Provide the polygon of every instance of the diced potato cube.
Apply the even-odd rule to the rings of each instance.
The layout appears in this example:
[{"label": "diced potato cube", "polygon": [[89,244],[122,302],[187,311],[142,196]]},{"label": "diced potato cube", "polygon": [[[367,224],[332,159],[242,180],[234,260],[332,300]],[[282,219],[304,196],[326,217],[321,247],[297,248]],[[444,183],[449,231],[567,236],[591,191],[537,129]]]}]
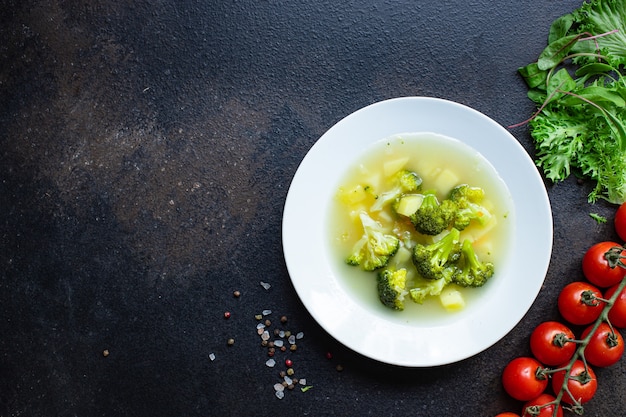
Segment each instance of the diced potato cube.
[{"label": "diced potato cube", "polygon": [[340,201],[344,204],[351,206],[363,201],[367,196],[365,188],[360,184],[350,188],[340,188],[338,195]]},{"label": "diced potato cube", "polygon": [[[376,219],[380,221],[384,227],[388,225],[390,225],[394,223],[394,219],[391,214],[386,211],[380,211],[376,213]],[[373,218],[374,217],[373,213],[369,213],[371,214]]]},{"label": "diced potato cube", "polygon": [[396,264],[401,264],[411,262],[412,256],[412,251],[406,247],[405,246],[401,246],[394,257],[394,262],[398,263]]},{"label": "diced potato cube", "polygon": [[487,235],[497,224],[497,216],[492,215],[488,223],[482,225],[477,222],[472,222],[467,228],[463,230],[462,235],[463,238],[466,238],[473,242],[476,242]]},{"label": "diced potato cube", "polygon": [[393,160],[387,161],[383,164],[383,172],[386,177],[392,176],[393,175],[405,167],[409,160],[409,157],[398,158]]},{"label": "diced potato cube", "polygon": [[374,194],[378,193],[381,190],[382,186],[382,182],[380,173],[377,173],[364,177],[362,183],[366,186],[372,187],[368,190]]},{"label": "diced potato cube", "polygon": [[406,280],[407,282],[407,288],[412,288],[414,285],[414,281],[417,277],[417,274],[414,268],[410,268],[408,269],[407,270]]},{"label": "diced potato cube", "polygon": [[441,303],[444,308],[449,311],[457,311],[463,309],[465,306],[465,301],[461,292],[457,289],[453,287],[446,287],[442,292],[439,297]]},{"label": "diced potato cube", "polygon": [[441,195],[447,195],[453,188],[459,184],[459,177],[452,171],[448,169],[444,169],[439,173],[435,179],[433,184],[433,188],[437,189]]},{"label": "diced potato cube", "polygon": [[428,160],[419,160],[418,163],[417,170],[422,176],[430,178],[436,177],[443,169],[438,165],[436,161]]},{"label": "diced potato cube", "polygon": [[408,194],[403,196],[402,196],[398,203],[396,212],[404,216],[409,217],[417,211],[421,205],[423,201],[423,195],[419,194]]}]

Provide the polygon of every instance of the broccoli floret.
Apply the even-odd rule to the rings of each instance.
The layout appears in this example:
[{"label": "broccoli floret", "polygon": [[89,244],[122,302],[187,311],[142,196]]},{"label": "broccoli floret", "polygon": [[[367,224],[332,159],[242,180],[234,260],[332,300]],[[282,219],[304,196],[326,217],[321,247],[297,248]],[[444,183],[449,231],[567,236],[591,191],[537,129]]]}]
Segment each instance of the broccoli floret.
[{"label": "broccoli floret", "polygon": [[381,211],[385,205],[396,200],[403,194],[417,191],[421,189],[422,179],[417,173],[409,170],[403,169],[394,174],[391,178],[391,188],[388,190],[378,195],[375,203],[371,206],[370,211]]},{"label": "broccoli floret", "polygon": [[455,201],[469,200],[471,202],[480,203],[484,197],[485,194],[483,189],[479,187],[472,187],[467,184],[462,184],[455,187],[451,190],[449,194],[449,198]]},{"label": "broccoli floret", "polygon": [[489,222],[492,216],[490,212],[481,204],[485,194],[483,189],[479,187],[472,187],[466,184],[462,184],[453,188],[449,195],[449,199],[455,202],[458,209],[454,221],[454,227],[460,230],[465,229],[473,219],[483,225]]},{"label": "broccoli floret", "polygon": [[434,280],[426,279],[421,279],[415,282],[409,292],[411,299],[418,304],[422,304],[428,296],[436,296],[441,294],[445,288],[451,281],[456,268],[452,266],[444,268],[439,279]]},{"label": "broccoli floret", "polygon": [[440,203],[434,193],[426,193],[420,206],[416,212],[410,216],[410,220],[417,231],[423,234],[430,235],[435,235],[439,234],[449,227],[456,215],[457,207],[455,203],[447,198]]},{"label": "broccoli floret", "polygon": [[494,265],[490,262],[482,262],[477,256],[471,243],[468,239],[465,239],[461,246],[461,257],[459,261],[459,266],[452,278],[453,282],[462,286],[469,287],[479,287],[484,285],[488,279],[492,277],[494,273]]},{"label": "broccoli floret", "polygon": [[400,245],[400,241],[396,236],[386,233],[380,223],[371,218],[367,212],[362,211],[359,215],[364,231],[363,236],[354,245],[351,253],[346,260],[349,265],[358,266],[367,271],[372,271],[386,266],[390,259],[397,251]]},{"label": "broccoli floret", "polygon": [[377,286],[379,298],[383,305],[395,310],[404,310],[404,298],[407,293],[406,282],[407,270],[404,268],[397,269],[391,268],[387,268],[380,271],[377,276]]},{"label": "broccoli floret", "polygon": [[437,242],[427,245],[418,243],[414,246],[412,260],[418,273],[424,278],[431,280],[436,280],[441,278],[447,268],[458,260],[461,254],[460,233],[458,229],[452,228],[449,233],[444,236]]}]

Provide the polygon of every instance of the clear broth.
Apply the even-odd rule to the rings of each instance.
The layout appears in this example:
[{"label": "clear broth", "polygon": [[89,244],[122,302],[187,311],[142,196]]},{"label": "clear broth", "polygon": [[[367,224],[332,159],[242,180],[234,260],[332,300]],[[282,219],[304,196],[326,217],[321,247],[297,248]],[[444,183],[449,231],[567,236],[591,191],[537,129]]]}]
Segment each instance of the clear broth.
[{"label": "clear broth", "polygon": [[[430,297],[421,305],[412,301],[407,294],[405,301],[405,311],[399,312],[386,308],[379,301],[376,288],[376,272],[366,272],[357,267],[347,265],[345,261],[355,242],[361,237],[362,231],[345,205],[336,198],[331,203],[328,218],[330,257],[336,262],[335,269],[341,283],[349,294],[390,319],[408,323],[417,321],[421,324],[438,325],[454,319],[457,313],[469,310],[495,281],[502,278],[499,266],[504,264],[510,248],[513,234],[514,212],[512,198],[508,189],[492,165],[476,150],[455,139],[431,133],[415,133],[398,135],[376,142],[364,152],[339,180],[336,189],[362,184],[365,178],[377,177],[385,163],[403,157],[410,157],[406,168],[417,172],[423,179],[422,190],[437,189],[440,198],[444,198],[448,191],[439,189],[433,185],[440,183],[441,172],[452,173],[459,179],[458,183],[481,187],[485,190],[485,203],[496,220],[495,226],[482,236],[475,248],[482,260],[494,262],[495,274],[486,285],[480,288],[461,288],[467,306],[458,312],[448,312],[441,306],[438,297]],[[471,226],[462,233],[462,237],[472,233]],[[388,207],[381,216],[391,216]],[[422,318],[429,318],[423,323]]]}]

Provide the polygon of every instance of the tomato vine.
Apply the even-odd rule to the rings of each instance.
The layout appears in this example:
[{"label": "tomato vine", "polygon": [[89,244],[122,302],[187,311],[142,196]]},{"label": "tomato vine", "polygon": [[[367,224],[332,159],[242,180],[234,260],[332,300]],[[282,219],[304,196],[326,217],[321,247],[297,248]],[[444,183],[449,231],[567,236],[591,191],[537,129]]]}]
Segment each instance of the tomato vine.
[{"label": "tomato vine", "polygon": [[[502,376],[504,390],[512,397],[526,402],[522,409],[521,417],[561,417],[564,411],[569,411],[576,415],[584,415],[584,405],[593,398],[599,385],[594,368],[611,366],[622,358],[624,351],[624,339],[617,328],[626,328],[626,246],[613,242],[601,242],[588,249],[582,261],[584,271],[594,270],[593,274],[583,273],[586,280],[576,281],[564,286],[559,295],[559,311],[566,323],[585,327],[579,338],[575,338],[573,333],[566,324],[556,321],[543,322],[536,327],[530,338],[532,357],[516,357],[505,367]],[[591,275],[593,282],[587,281]],[[620,280],[616,284],[616,275]],[[553,392],[547,391],[549,386]],[[612,310],[617,303],[617,309]]]},{"label": "tomato vine", "polygon": [[[616,330],[611,325],[608,316],[609,312],[614,304],[619,295],[626,287],[626,276],[619,284],[615,292],[610,299],[598,299],[598,301],[603,301],[605,305],[601,314],[589,330],[587,335],[582,339],[578,341],[579,346],[567,365],[563,368],[549,371],[549,373],[553,373],[557,371],[565,371],[563,381],[553,403],[557,407],[562,403],[564,395],[570,392],[568,385],[569,380],[576,377],[572,376],[572,370],[577,361],[582,361],[588,374],[591,369],[585,356],[585,352],[588,346],[590,341],[602,323],[607,323],[615,335]],[[578,415],[583,415],[584,410],[581,401],[574,399],[571,410]],[[626,266],[620,261],[616,267],[626,268]],[[557,414],[555,409],[553,416],[556,417]],[[535,416],[531,412],[528,416]]]}]

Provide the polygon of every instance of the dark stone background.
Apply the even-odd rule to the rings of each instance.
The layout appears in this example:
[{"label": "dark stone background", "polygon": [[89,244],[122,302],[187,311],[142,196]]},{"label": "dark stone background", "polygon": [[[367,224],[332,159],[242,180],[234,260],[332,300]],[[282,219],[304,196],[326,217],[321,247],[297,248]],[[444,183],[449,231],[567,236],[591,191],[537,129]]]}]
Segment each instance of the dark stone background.
[{"label": "dark stone background", "polygon": [[[572,178],[558,185],[546,184],[554,211],[554,251],[545,286],[523,321],[493,348],[462,362],[432,369],[401,369],[373,362],[342,347],[319,328],[300,303],[288,277],[281,249],[281,215],[290,179],[309,148],[334,123],[359,108],[386,98],[414,95],[436,96],[469,105],[506,126],[526,119],[534,111],[516,69],[534,60],[543,48],[551,20],[580,6],[580,1],[336,1],[166,1],[4,0],[0,7],[0,416],[268,416],[272,415],[421,416],[491,416],[506,410],[519,412],[520,404],[506,397],[500,385],[500,372],[511,358],[528,353],[528,336],[536,323],[557,318],[556,295],[564,284],[581,278],[579,263],[585,249],[597,241],[615,238],[611,224],[600,225],[588,217],[591,210],[613,219],[613,206],[585,202],[591,184],[579,184]],[[283,400],[275,399],[273,387],[283,366],[267,369],[254,316],[264,309],[273,309],[274,327],[283,313],[290,320],[282,327],[306,333],[292,357],[297,375],[314,387],[307,392],[289,391]],[[626,365],[599,370],[600,390],[585,415],[607,417],[623,415]],[[525,126],[511,131],[532,155],[531,141]],[[260,280],[273,284],[269,292],[261,289]],[[453,336],[443,343],[464,343]]]}]

